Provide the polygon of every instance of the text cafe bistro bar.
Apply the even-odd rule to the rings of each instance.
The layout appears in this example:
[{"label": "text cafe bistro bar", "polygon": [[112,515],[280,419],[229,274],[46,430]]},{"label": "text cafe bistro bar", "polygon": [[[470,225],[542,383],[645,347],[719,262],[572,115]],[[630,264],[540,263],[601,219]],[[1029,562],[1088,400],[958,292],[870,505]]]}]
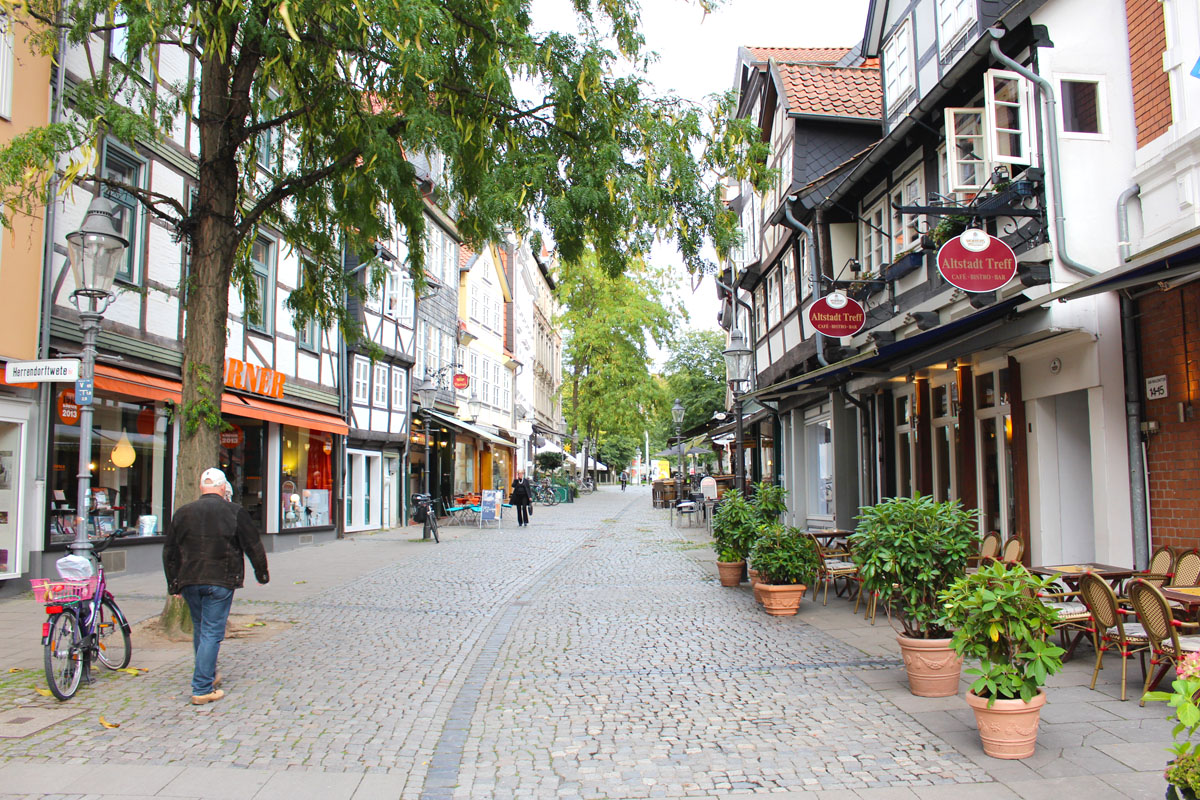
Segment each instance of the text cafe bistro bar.
[{"label": "text cafe bistro bar", "polygon": [[[244,506],[265,535],[264,546],[275,552],[336,537],[337,479],[335,473],[340,441],[349,429],[337,414],[337,395],[289,385],[284,374],[227,357],[221,409],[226,428],[221,432],[218,464],[232,485],[234,501]],[[182,400],[179,380],[98,363],[95,378],[91,500],[87,531],[94,536],[121,528],[134,533],[109,550],[110,569],[145,571],[162,568],[159,548],[144,545],[161,542],[172,510],[175,480],[198,481],[198,476],[174,475],[180,429],[168,414],[167,403]],[[52,415],[52,446],[43,574],[52,574],[54,562],[74,536],[79,436],[78,410],[71,385],[57,384]]]}]

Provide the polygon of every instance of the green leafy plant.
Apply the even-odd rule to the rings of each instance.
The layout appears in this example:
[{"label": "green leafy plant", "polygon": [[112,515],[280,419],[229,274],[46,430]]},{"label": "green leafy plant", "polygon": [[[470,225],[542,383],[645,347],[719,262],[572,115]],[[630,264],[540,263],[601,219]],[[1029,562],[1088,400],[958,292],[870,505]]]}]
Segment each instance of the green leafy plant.
[{"label": "green leafy plant", "polygon": [[752,503],[758,515],[760,522],[767,523],[776,522],[787,507],[786,502],[787,490],[782,487],[765,482],[754,483],[754,491]]},{"label": "green leafy plant", "polygon": [[757,509],[739,491],[732,489],[726,492],[713,517],[713,545],[721,561],[732,562],[746,559],[757,534],[759,519]]},{"label": "green leafy plant", "polygon": [[759,526],[758,534],[750,553],[750,565],[758,571],[761,581],[770,585],[811,584],[815,579],[818,567],[818,557],[813,540],[794,527],[786,527],[777,523],[766,523]]},{"label": "green leafy plant", "polygon": [[1178,740],[1184,734],[1182,741],[1176,741],[1170,748],[1176,757],[1168,766],[1165,775],[1167,782],[1172,786],[1186,789],[1194,794],[1200,791],[1200,744],[1191,742],[1190,738],[1200,726],[1200,705],[1196,702],[1200,692],[1200,653],[1188,653],[1181,658],[1176,667],[1177,679],[1172,681],[1172,692],[1155,691],[1144,694],[1144,700],[1168,703],[1176,722],[1172,736]]},{"label": "green leafy plant", "polygon": [[975,550],[977,538],[977,511],[964,509],[958,501],[939,502],[920,494],[911,498],[890,498],[874,505],[861,507],[856,532],[848,539],[865,590],[875,592],[890,605],[906,636],[913,638],[946,638],[950,634],[939,621],[943,613],[938,595],[965,573],[968,556]]},{"label": "green leafy plant", "polygon": [[938,248],[951,239],[961,234],[966,228],[970,220],[966,215],[951,215],[941,219],[930,234]]},{"label": "green leafy plant", "polygon": [[973,574],[962,577],[940,595],[945,611],[942,624],[955,630],[950,645],[960,656],[977,659],[980,666],[965,671],[978,676],[970,688],[977,696],[988,698],[989,707],[998,699],[1021,699],[1027,702],[1035,696],[1048,677],[1061,669],[1064,649],[1049,642],[1058,613],[1044,604],[1037,595],[1054,580],[1034,577],[1021,564],[1007,565],[1002,562],[994,562]]}]

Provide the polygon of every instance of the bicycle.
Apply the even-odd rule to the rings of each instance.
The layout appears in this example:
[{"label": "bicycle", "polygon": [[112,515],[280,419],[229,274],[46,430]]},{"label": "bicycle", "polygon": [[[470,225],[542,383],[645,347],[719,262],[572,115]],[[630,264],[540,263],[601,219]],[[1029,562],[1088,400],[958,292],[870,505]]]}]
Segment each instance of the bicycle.
[{"label": "bicycle", "polygon": [[590,478],[584,478],[580,481],[579,488],[581,494],[590,494],[597,490],[594,481]]},{"label": "bicycle", "polygon": [[548,506],[557,505],[560,501],[556,491],[548,482],[534,485],[532,493],[532,500],[543,505]]},{"label": "bicycle", "polygon": [[31,579],[36,600],[44,605],[48,618],[42,628],[42,644],[44,648],[44,666],[48,687],[57,700],[64,701],[74,696],[83,680],[91,682],[90,665],[96,659],[109,670],[123,669],[130,663],[132,652],[130,625],[107,586],[102,562],[97,556],[115,540],[130,532],[118,531],[99,539],[92,547],[90,560],[95,574],[85,578]]},{"label": "bicycle", "polygon": [[434,508],[432,496],[424,493],[416,493],[412,495],[413,507],[412,519],[423,524],[423,539],[432,538],[435,543],[439,543],[437,515]]}]

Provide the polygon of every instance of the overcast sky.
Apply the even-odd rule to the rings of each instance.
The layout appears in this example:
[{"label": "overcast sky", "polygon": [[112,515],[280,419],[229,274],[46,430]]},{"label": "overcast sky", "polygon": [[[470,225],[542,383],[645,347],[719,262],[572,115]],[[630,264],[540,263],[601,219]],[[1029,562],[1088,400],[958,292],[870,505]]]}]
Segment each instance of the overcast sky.
[{"label": "overcast sky", "polygon": [[[660,89],[700,103],[711,94],[732,88],[737,50],[740,45],[769,46],[853,46],[862,39],[868,0],[725,0],[718,9],[706,16],[697,4],[686,0],[643,0],[642,29],[649,49],[658,53],[661,59],[651,67],[648,77]],[[716,329],[717,304],[711,278],[705,279],[695,293],[680,266],[678,292],[689,311],[691,328]],[[568,0],[533,0],[535,25],[539,28],[573,32],[574,18]],[[675,249],[663,247],[654,252],[651,260],[663,266],[680,263]]]}]

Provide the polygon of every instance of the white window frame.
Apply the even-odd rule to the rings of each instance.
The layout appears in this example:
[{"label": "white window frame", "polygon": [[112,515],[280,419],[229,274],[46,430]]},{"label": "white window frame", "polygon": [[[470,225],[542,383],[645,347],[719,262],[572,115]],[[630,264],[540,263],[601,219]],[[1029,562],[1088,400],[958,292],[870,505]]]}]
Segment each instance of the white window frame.
[{"label": "white window frame", "polygon": [[394,319],[398,318],[400,311],[400,276],[398,268],[389,270],[385,280],[383,312],[385,316]]},{"label": "white window frame", "polygon": [[415,321],[415,294],[412,280],[406,270],[398,274],[400,290],[400,306],[397,320],[406,327],[413,328]]},{"label": "white window frame", "polygon": [[384,364],[374,364],[374,388],[372,396],[372,405],[378,408],[388,408],[389,387],[390,383],[389,370],[388,366]]},{"label": "white window frame", "polygon": [[[252,321],[251,309],[247,306],[244,310],[244,320],[247,330],[269,336],[274,334],[275,278],[278,242],[270,237],[260,235],[252,245],[249,257],[253,274],[262,277],[262,287],[257,301],[261,304],[261,319],[257,322]],[[261,243],[265,245],[267,258],[265,263],[253,258],[253,244]]]},{"label": "white window frame", "polygon": [[355,356],[354,363],[353,390],[353,402],[362,405],[368,405],[370,401],[370,383],[371,365],[367,358],[360,356]]},{"label": "white window frame", "polygon": [[798,278],[800,282],[800,301],[804,302],[812,293],[813,276],[811,270],[810,260],[808,256],[809,241],[807,236],[802,235],[797,238],[796,254]]},{"label": "white window frame", "polygon": [[406,386],[406,370],[399,367],[393,366],[391,370],[391,406],[394,411],[403,411],[407,409]]},{"label": "white window frame", "polygon": [[[1033,152],[1033,132],[1030,96],[1031,92],[1031,83],[1015,72],[995,69],[991,69],[986,72],[984,81],[986,136],[988,141],[990,156],[989,161],[993,164],[1030,164]],[[1018,120],[1018,128],[999,129],[997,109],[998,105],[1016,108]],[[1009,155],[1002,155],[999,143],[1001,131],[1007,134],[1017,134],[1020,139],[1020,145],[1016,153]],[[1012,81],[1017,87],[1017,101],[997,100],[997,81]]]},{"label": "white window frame", "polygon": [[[142,247],[143,216],[141,203],[127,192],[118,188],[106,186],[101,191],[103,196],[118,206],[118,210],[128,215],[129,227],[124,227],[124,218],[115,220],[116,226],[128,241],[122,266],[117,272],[115,280],[135,285],[139,283],[141,261],[139,257]],[[106,139],[104,143],[104,153],[100,173],[108,177],[109,161],[132,170],[134,174],[133,184],[138,188],[145,188],[147,172],[147,162],[130,151]]]},{"label": "white window frame", "polygon": [[[950,193],[974,193],[980,190],[991,173],[987,113],[985,108],[977,107],[949,107],[945,109],[947,177],[949,182],[948,189]],[[978,161],[961,159],[954,141],[960,138],[978,139],[980,157]],[[960,167],[966,164],[981,164],[974,183],[960,182]],[[969,116],[978,119],[978,134],[959,134],[961,125],[960,118]]]},{"label": "white window frame", "polygon": [[884,93],[888,115],[898,108],[915,91],[915,70],[912,28],[910,20],[906,18],[885,43],[881,51],[884,74]]},{"label": "white window frame", "polygon": [[[1110,140],[1105,77],[1101,75],[1087,74],[1054,73],[1055,89],[1058,96],[1059,138],[1067,138],[1089,140]],[[1065,116],[1066,110],[1065,95],[1062,88],[1064,82],[1093,84],[1096,90],[1097,112],[1097,120],[1100,130],[1096,133],[1073,131],[1067,131]]]},{"label": "white window frame", "polygon": [[923,165],[908,173],[896,184],[891,193],[891,237],[893,254],[904,253],[921,244],[921,235],[918,224],[921,215],[901,213],[894,208],[895,204],[911,206],[920,204],[924,192]]},{"label": "white window frame", "polygon": [[[895,457],[894,466],[896,482],[896,497],[911,497],[915,495],[917,478],[916,469],[917,430],[915,385],[910,385],[893,393],[893,401],[896,412],[894,431],[894,447]],[[900,445],[901,436],[908,436],[908,486],[901,486],[901,463],[902,455]],[[898,412],[901,402],[906,400],[908,405],[908,421],[901,425]]]},{"label": "white window frame", "polygon": [[[313,352],[319,352],[320,348],[321,328],[317,319],[313,317],[304,323],[300,323],[293,313],[293,320],[296,331],[297,346],[302,350]],[[299,264],[299,276],[298,285],[303,287],[303,279],[306,263],[310,263],[308,259],[301,258]]]},{"label": "white window frame", "polygon": [[766,307],[767,311],[767,329],[769,330],[779,324],[782,316],[780,286],[780,267],[778,266],[769,271],[765,281],[767,297]]},{"label": "white window frame", "polygon": [[795,309],[797,302],[797,275],[795,259],[795,250],[789,246],[785,251],[780,261],[782,273],[781,287],[782,295],[782,314],[785,316]]},{"label": "white window frame", "polygon": [[860,259],[864,275],[878,274],[889,261],[890,234],[888,228],[890,217],[887,206],[888,196],[885,192],[883,197],[871,206],[865,209],[862,215],[863,221],[860,225],[862,232],[860,239]]},{"label": "white window frame", "polygon": [[[829,412],[817,417],[804,420],[804,436],[805,496],[806,518],[818,520],[833,520],[836,508],[837,488],[834,478],[836,461],[835,450],[836,438]],[[812,463],[812,457],[820,453],[813,447],[820,447],[815,442],[815,429],[821,427],[828,428],[830,437],[829,448],[829,483],[827,488],[829,492],[828,505],[829,513],[817,513],[815,501],[818,493],[826,488],[815,485],[821,478],[819,464]]]},{"label": "white window frame", "polygon": [[767,318],[765,292],[765,280],[757,286],[754,292],[754,297],[755,317],[757,325],[757,338],[761,340],[767,335],[768,322]]},{"label": "white window frame", "polygon": [[963,34],[976,19],[976,9],[974,0],[936,0],[936,12],[939,46],[939,54],[944,56],[958,44]]},{"label": "white window frame", "polygon": [[[1009,450],[1006,435],[1007,426],[1011,424],[1011,405],[1000,392],[1000,373],[1003,368],[980,364],[972,374],[972,392],[976,394],[975,399],[976,473],[980,534],[997,528],[1003,540],[1016,533],[1007,512],[1010,498],[1015,487],[1009,485],[1007,465],[1012,456]],[[986,466],[983,462],[984,453],[983,442],[985,428],[993,426],[997,439],[998,501],[1001,507],[995,510],[999,521],[999,526],[989,526],[987,505]],[[991,373],[995,396],[995,405],[980,408],[981,400],[976,391],[979,377]]]},{"label": "white window frame", "polygon": [[[947,392],[947,411],[945,415],[931,417],[931,431],[933,439],[931,446],[934,499],[939,502],[956,499],[960,496],[957,481],[957,450],[961,443],[961,430],[956,412],[957,396],[957,376],[954,371],[949,371],[931,380],[930,391],[931,407],[936,414],[937,405],[934,399],[937,393],[943,390]],[[948,452],[948,463],[943,464],[938,451],[938,441],[941,431],[946,428],[952,429],[953,433]],[[949,496],[942,498],[940,489],[942,482],[938,477],[944,473],[949,477]]]},{"label": "white window frame", "polygon": [[0,117],[12,120],[13,82],[15,67],[15,59],[14,36],[10,18],[6,15],[0,15]]}]

